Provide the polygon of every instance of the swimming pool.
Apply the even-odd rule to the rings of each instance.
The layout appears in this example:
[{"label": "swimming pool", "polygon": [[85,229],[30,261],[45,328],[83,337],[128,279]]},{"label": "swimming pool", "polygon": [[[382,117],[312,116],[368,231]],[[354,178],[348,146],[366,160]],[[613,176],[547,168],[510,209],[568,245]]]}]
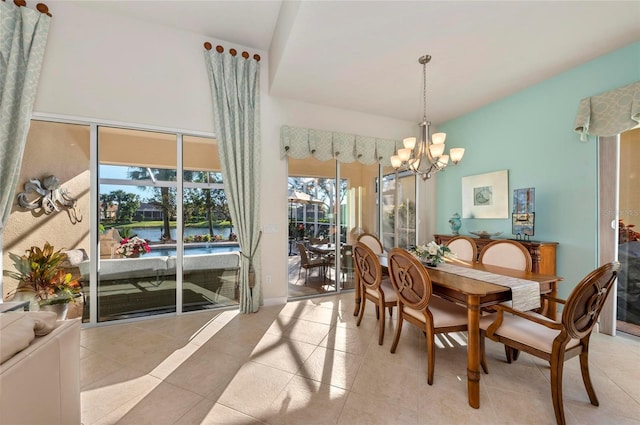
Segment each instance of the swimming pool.
[{"label": "swimming pool", "polygon": [[[221,242],[220,243],[196,244],[185,244],[184,249],[184,256],[192,255],[214,253],[221,253],[239,251],[239,244],[235,243]],[[150,245],[151,252],[144,256],[169,256],[176,257],[176,246],[173,244],[167,244],[165,245]]]}]

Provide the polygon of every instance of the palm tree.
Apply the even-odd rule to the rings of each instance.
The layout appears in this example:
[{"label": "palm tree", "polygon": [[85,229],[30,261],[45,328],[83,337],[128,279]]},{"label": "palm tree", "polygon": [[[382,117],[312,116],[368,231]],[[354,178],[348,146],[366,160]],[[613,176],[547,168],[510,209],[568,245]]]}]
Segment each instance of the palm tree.
[{"label": "palm tree", "polygon": [[[159,187],[144,186],[145,189],[153,189],[159,197],[150,200],[150,203],[157,206],[162,209],[163,221],[162,240],[171,241],[170,226],[170,219],[175,213],[175,196],[171,194],[170,188],[163,186]],[[176,181],[176,177],[177,173],[175,169],[144,168],[138,167],[130,167],[128,171],[129,178],[133,180],[139,180],[165,181]]]}]

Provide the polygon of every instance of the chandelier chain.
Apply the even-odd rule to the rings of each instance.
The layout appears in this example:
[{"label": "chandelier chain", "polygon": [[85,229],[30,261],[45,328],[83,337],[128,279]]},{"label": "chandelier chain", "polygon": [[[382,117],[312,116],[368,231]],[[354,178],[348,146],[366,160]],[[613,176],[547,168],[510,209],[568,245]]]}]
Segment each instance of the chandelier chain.
[{"label": "chandelier chain", "polygon": [[427,86],[426,67],[426,63],[424,63],[423,66],[423,122],[427,122],[427,89],[426,84]]}]

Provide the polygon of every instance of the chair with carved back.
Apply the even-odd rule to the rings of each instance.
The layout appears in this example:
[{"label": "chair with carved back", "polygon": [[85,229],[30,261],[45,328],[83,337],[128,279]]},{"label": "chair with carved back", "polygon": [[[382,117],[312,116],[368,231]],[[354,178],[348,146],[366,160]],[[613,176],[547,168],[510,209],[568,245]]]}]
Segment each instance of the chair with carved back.
[{"label": "chair with carved back", "polygon": [[431,280],[426,268],[421,264],[419,260],[406,250],[399,248],[394,248],[389,252],[388,265],[390,278],[398,299],[398,322],[391,352],[395,353],[401,333],[404,320],[416,326],[425,333],[427,348],[427,381],[429,385],[433,384],[435,365],[435,334],[460,331],[466,331],[468,321],[466,308],[436,296],[432,296],[432,289]]},{"label": "chair with carved back", "polygon": [[376,317],[379,322],[379,335],[378,344],[382,345],[384,339],[385,321],[385,308],[388,308],[391,317],[393,308],[397,303],[397,297],[395,292],[388,277],[383,277],[381,265],[377,255],[365,243],[359,242],[353,247],[353,253],[355,264],[356,273],[361,286],[361,290],[360,294],[361,300],[357,326],[360,326],[364,313],[367,299],[376,305]]},{"label": "chair with carved back", "polygon": [[521,244],[515,241],[509,240],[495,240],[486,245],[481,251],[479,255],[478,262],[482,264],[486,264],[524,271],[532,271],[532,260],[529,251]]},{"label": "chair with carved back", "polygon": [[[591,272],[574,288],[566,301],[554,298],[554,301],[564,304],[561,320],[556,322],[535,312],[522,312],[503,305],[496,305],[497,313],[481,318],[480,325],[488,338],[504,344],[516,352],[523,351],[550,362],[550,379],[553,404],[557,425],[565,425],[562,386],[564,361],[579,355],[582,378],[591,404],[595,406],[599,405],[589,374],[588,354],[590,337],[607,297],[612,290],[620,265],[617,261],[604,265]],[[481,355],[482,363],[486,365],[484,342],[482,339]]]},{"label": "chair with carved back", "polygon": [[381,254],[385,251],[382,244],[378,237],[370,233],[363,233],[357,237],[357,242],[361,242],[368,246],[375,254]]},{"label": "chair with carved back", "polygon": [[465,236],[455,236],[446,243],[446,246],[450,248],[451,252],[455,254],[457,259],[471,263],[476,262],[477,260],[477,246],[474,241],[470,238]]},{"label": "chair with carved back", "polygon": [[[384,250],[383,245],[376,235],[369,233],[361,233],[357,238],[356,243],[361,242],[368,246],[374,253],[379,254],[383,254]],[[360,304],[359,301],[362,289],[359,283],[358,276],[356,272],[354,284],[355,288],[356,304],[354,314],[356,317],[359,313]],[[386,270],[383,270],[383,275],[386,275]]]}]

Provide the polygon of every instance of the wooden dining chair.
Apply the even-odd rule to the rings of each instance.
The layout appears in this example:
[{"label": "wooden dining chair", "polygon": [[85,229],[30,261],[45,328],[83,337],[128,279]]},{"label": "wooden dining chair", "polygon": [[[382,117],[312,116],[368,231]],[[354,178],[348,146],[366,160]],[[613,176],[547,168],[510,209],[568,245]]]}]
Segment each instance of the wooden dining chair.
[{"label": "wooden dining chair", "polygon": [[404,320],[416,326],[425,333],[427,348],[427,381],[429,385],[433,384],[435,365],[435,334],[467,330],[467,309],[454,303],[432,295],[432,284],[427,270],[416,257],[404,249],[394,248],[389,252],[388,265],[391,282],[398,298],[398,321],[395,336],[391,349],[391,353],[395,353],[401,333]]},{"label": "wooden dining chair", "polygon": [[360,326],[364,313],[367,299],[376,305],[376,317],[379,323],[379,335],[378,344],[382,345],[384,340],[385,320],[385,308],[388,308],[390,316],[393,314],[393,308],[397,303],[397,297],[395,292],[388,277],[383,277],[381,265],[377,255],[364,243],[358,242],[353,249],[353,254],[355,261],[356,274],[361,285],[361,289],[360,293],[361,299],[359,315],[356,326]]},{"label": "wooden dining chair", "polygon": [[320,256],[311,256],[303,243],[297,243],[297,247],[299,251],[300,255],[300,264],[299,279],[301,275],[303,268],[306,272],[305,277],[305,286],[307,283],[310,269],[320,268],[319,274],[321,272],[324,280],[326,277],[325,269],[328,263],[325,259]]},{"label": "wooden dining chair", "polygon": [[524,271],[532,271],[532,260],[529,251],[521,244],[515,241],[507,240],[497,240],[489,243],[482,249],[479,255],[478,263],[497,266]]},{"label": "wooden dining chair", "polygon": [[477,261],[477,246],[474,241],[470,238],[465,236],[456,236],[449,240],[446,244],[455,255],[457,259],[468,262],[472,263]]},{"label": "wooden dining chair", "polygon": [[[558,425],[565,425],[562,390],[563,366],[565,361],[576,356],[580,357],[580,367],[583,381],[591,403],[594,407],[599,405],[589,374],[588,353],[590,336],[609,293],[613,292],[613,285],[621,263],[613,262],[601,266],[586,276],[573,290],[566,301],[553,298],[554,301],[564,304],[561,321],[557,322],[534,312],[522,312],[503,305],[496,305],[497,313],[481,318],[480,325],[490,339],[502,343],[516,355],[520,350],[550,362],[551,389],[554,411]],[[481,353],[482,363],[486,365],[484,345],[482,340]],[[508,364],[513,359],[508,358]]]},{"label": "wooden dining chair", "polygon": [[368,246],[375,254],[383,254],[384,250],[382,242],[374,234],[368,233],[364,233],[359,235],[356,242],[361,242]]}]

